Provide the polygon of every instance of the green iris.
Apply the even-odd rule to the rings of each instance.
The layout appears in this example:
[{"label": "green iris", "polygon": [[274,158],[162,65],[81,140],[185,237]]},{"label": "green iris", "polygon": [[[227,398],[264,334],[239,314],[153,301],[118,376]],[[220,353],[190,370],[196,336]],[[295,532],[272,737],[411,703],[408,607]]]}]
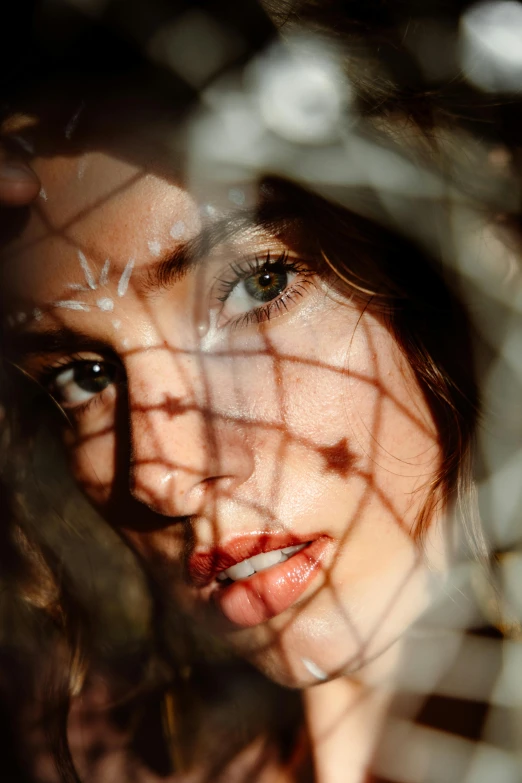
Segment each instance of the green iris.
[{"label": "green iris", "polygon": [[286,269],[282,267],[275,268],[275,264],[273,268],[263,268],[257,273],[247,278],[244,282],[245,289],[249,296],[258,301],[265,302],[272,300],[283,292],[287,286],[288,282],[288,275]]}]

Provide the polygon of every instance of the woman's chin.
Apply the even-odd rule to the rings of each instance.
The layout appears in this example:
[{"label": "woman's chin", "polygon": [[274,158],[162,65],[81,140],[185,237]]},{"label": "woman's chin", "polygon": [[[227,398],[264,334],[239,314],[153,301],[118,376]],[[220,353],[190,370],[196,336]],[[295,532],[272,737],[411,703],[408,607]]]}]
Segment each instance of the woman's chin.
[{"label": "woman's chin", "polygon": [[403,635],[370,646],[363,652],[352,645],[351,649],[334,643],[329,646],[302,645],[291,650],[275,647],[271,649],[266,648],[247,656],[252,664],[270,679],[285,687],[295,689],[303,689],[343,677],[352,677],[371,686],[386,686],[392,684],[401,656],[403,647],[400,643]]},{"label": "woman's chin", "polygon": [[322,638],[304,637],[300,634],[287,632],[269,641],[267,635],[260,633],[257,638],[257,644],[250,644],[247,650],[243,644],[232,643],[235,650],[241,657],[246,658],[267,677],[285,687],[299,689],[305,688],[343,676],[353,674],[365,666],[368,657],[354,641],[346,638],[339,640],[339,635],[332,634]]},{"label": "woman's chin", "polygon": [[342,677],[354,674],[364,668],[366,661],[355,655],[348,660],[346,656],[342,659],[337,660],[337,655],[333,661],[332,656],[312,650],[294,651],[292,655],[286,655],[281,651],[266,652],[250,657],[251,662],[267,677],[282,686],[294,689],[303,689]]},{"label": "woman's chin", "polygon": [[409,628],[417,619],[425,605],[418,602],[414,609],[410,603],[410,610],[388,618],[388,622],[381,622],[377,629],[361,624],[356,630],[353,624],[347,624],[346,615],[336,610],[323,607],[321,612],[310,616],[302,615],[293,622],[274,628],[266,625],[250,630],[248,634],[241,632],[231,641],[236,653],[247,659],[267,677],[283,686],[291,688],[305,688],[341,677],[352,676],[371,685],[384,684],[392,682],[403,646],[398,642],[407,637]]}]

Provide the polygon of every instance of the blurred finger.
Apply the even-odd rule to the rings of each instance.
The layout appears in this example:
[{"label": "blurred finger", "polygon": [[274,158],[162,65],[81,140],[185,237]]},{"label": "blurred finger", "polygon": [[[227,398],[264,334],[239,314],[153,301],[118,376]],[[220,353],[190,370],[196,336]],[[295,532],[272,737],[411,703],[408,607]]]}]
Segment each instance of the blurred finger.
[{"label": "blurred finger", "polygon": [[28,165],[21,161],[5,160],[0,160],[0,205],[7,206],[23,206],[29,204],[36,199],[40,191],[41,185],[37,176],[34,172]]}]

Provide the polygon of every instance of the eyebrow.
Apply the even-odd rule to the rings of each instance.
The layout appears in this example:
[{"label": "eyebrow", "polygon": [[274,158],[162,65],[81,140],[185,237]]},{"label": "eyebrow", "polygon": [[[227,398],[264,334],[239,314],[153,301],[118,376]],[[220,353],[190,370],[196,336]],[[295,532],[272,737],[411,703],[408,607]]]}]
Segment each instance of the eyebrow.
[{"label": "eyebrow", "polygon": [[144,271],[141,288],[145,296],[152,295],[160,290],[168,287],[182,279],[185,275],[204,262],[212,250],[219,245],[248,231],[265,231],[270,230],[270,222],[279,224],[285,219],[279,214],[274,221],[274,215],[270,215],[268,220],[257,210],[244,210],[235,215],[228,215],[207,226],[195,237],[179,245],[173,250],[169,250],[157,261]]},{"label": "eyebrow", "polygon": [[195,266],[202,262],[203,252],[197,252],[200,241],[198,236],[196,239],[180,244],[174,249],[169,249],[159,260],[148,266],[144,272],[140,287],[141,291],[144,295],[151,295],[181,279]]},{"label": "eyebrow", "polygon": [[180,280],[196,267],[201,265],[212,250],[227,238],[238,231],[239,227],[229,218],[206,227],[197,235],[184,243],[178,244],[176,248],[170,249],[156,262],[148,266],[144,271],[140,287],[141,292],[146,296],[151,296],[161,290],[169,287]]},{"label": "eyebrow", "polygon": [[95,351],[114,354],[114,350],[109,343],[91,338],[79,331],[64,326],[62,327],[33,331],[24,331],[17,333],[12,333],[4,337],[5,349],[4,353],[9,357],[18,356],[26,356],[57,353],[68,353],[84,351]]}]

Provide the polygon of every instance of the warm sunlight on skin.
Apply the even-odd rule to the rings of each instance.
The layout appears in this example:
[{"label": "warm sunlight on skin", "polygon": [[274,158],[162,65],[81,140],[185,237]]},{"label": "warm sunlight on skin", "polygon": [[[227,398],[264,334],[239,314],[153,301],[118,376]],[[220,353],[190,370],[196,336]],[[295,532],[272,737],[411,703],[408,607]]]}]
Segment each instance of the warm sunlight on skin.
[{"label": "warm sunlight on skin", "polygon": [[[100,152],[82,156],[35,161],[45,194],[31,210],[31,219],[22,235],[5,250],[1,284],[18,363],[48,388],[65,410],[72,424],[63,433],[80,486],[139,554],[163,589],[277,681],[302,686],[361,666],[401,635],[427,604],[446,567],[442,526],[433,520],[421,549],[412,536],[440,457],[433,419],[411,372],[389,332],[375,316],[361,312],[318,274],[313,262],[288,238],[271,236],[263,229],[246,230],[220,243],[176,273],[156,281],[158,264],[181,252],[211,218],[187,190]],[[269,551],[307,545],[278,564],[238,581],[223,572],[238,562]]]}]

